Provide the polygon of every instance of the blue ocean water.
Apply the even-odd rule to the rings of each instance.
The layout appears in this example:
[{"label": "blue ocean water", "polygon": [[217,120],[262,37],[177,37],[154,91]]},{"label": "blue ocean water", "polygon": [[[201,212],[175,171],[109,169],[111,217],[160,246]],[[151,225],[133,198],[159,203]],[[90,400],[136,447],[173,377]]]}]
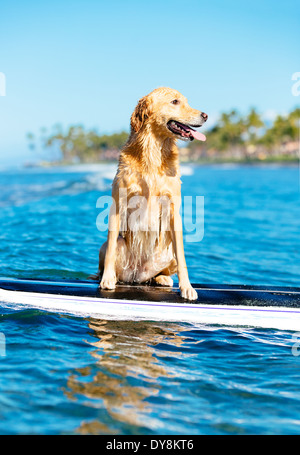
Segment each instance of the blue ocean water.
[{"label": "blue ocean water", "polygon": [[[101,320],[61,315],[35,310],[16,310],[0,307],[0,434],[292,434],[300,433],[300,356],[294,355],[295,334],[288,331],[170,323]],[[182,167],[183,196],[204,196],[204,238],[197,242],[186,242],[185,249],[191,282],[299,286],[300,266],[300,244],[299,239],[300,211],[299,168],[286,166],[186,166]],[[109,195],[115,164],[98,166],[45,169],[7,170],[0,173],[0,209],[1,230],[0,253],[0,275],[9,277],[60,278],[85,278],[97,270],[98,250],[107,234],[98,230],[96,224],[99,209],[96,205],[100,196]]]}]

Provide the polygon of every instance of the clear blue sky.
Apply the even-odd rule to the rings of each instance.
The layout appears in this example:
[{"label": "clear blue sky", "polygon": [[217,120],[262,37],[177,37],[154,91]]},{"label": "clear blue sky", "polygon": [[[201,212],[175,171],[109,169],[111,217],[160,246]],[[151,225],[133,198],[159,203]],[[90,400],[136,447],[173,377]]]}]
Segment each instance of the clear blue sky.
[{"label": "clear blue sky", "polygon": [[287,112],[300,102],[291,93],[291,75],[300,70],[300,2],[296,0],[275,1],[267,0],[230,0],[226,1],[214,0],[201,1],[153,0],[149,2],[135,1],[70,0],[35,1],[3,0],[0,9],[0,71],[6,75],[6,97],[0,97],[0,163],[19,159],[26,160],[33,156],[27,150],[25,136],[28,131],[37,132],[41,126],[49,127],[58,122],[65,126],[79,123],[89,128],[96,127],[102,132],[113,132],[128,129],[130,115],[138,99],[158,86],[169,86],[177,89],[187,96],[191,105],[208,113],[211,121],[215,120],[220,112],[235,107],[244,112],[253,105],[262,113]]}]

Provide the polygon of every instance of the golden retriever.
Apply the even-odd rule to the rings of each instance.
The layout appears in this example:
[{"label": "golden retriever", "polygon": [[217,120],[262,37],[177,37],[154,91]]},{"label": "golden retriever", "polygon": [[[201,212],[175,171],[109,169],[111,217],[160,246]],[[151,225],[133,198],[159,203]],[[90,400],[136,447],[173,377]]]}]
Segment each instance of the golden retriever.
[{"label": "golden retriever", "polygon": [[[97,278],[101,276],[100,289],[114,289],[117,282],[142,283],[153,279],[158,285],[173,286],[171,275],[177,273],[182,297],[189,300],[197,300],[197,293],[190,284],[184,253],[181,216],[179,212],[181,201],[181,186],[179,166],[179,154],[176,145],[177,139],[189,141],[194,139],[205,140],[205,136],[192,128],[201,126],[208,118],[206,114],[189,106],[186,98],[176,90],[164,87],[156,89],[146,96],[140,99],[131,117],[131,130],[129,138],[120,154],[118,169],[112,187],[113,204],[109,216],[109,229],[107,241],[101,247],[99,255],[99,268]],[[162,225],[168,220],[168,227],[163,230]],[[164,200],[170,202],[164,205]]]}]

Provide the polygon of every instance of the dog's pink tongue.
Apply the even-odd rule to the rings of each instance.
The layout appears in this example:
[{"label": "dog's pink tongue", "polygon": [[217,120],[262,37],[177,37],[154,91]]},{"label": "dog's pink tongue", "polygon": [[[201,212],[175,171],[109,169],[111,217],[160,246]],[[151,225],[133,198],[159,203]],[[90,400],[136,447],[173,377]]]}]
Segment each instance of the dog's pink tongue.
[{"label": "dog's pink tongue", "polygon": [[202,141],[206,141],[206,136],[204,134],[197,131],[192,131],[192,130],[190,131],[193,137],[198,140]]}]

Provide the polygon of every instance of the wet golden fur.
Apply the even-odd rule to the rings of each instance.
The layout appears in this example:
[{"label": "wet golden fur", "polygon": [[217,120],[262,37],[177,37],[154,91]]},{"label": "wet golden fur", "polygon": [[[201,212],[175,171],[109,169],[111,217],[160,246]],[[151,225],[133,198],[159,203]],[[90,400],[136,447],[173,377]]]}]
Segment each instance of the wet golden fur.
[{"label": "wet golden fur", "polygon": [[[113,182],[112,193],[115,203],[115,210],[110,213],[108,238],[99,253],[99,279],[102,273],[100,287],[104,289],[114,289],[117,281],[128,282],[145,282],[153,278],[160,285],[172,286],[171,274],[178,273],[179,285],[183,297],[192,300],[197,299],[197,294],[190,284],[184,255],[181,219],[179,213],[181,190],[178,150],[176,146],[177,135],[170,131],[167,126],[168,120],[175,120],[187,124],[194,125],[205,122],[201,118],[201,112],[190,107],[185,97],[175,90],[163,87],[157,89],[140,99],[131,117],[131,130],[129,138],[120,155],[118,170]],[[154,196],[158,197],[165,196],[170,200],[170,231],[161,231],[162,208],[159,204],[152,208],[155,220],[159,220],[154,229],[142,229],[138,222],[134,230],[122,227],[122,218],[128,220],[133,211],[130,202],[134,196],[143,196],[147,202],[147,212],[151,213],[149,200]],[[127,198],[122,198],[122,191],[127,193]],[[175,105],[172,100],[179,100]]]}]

